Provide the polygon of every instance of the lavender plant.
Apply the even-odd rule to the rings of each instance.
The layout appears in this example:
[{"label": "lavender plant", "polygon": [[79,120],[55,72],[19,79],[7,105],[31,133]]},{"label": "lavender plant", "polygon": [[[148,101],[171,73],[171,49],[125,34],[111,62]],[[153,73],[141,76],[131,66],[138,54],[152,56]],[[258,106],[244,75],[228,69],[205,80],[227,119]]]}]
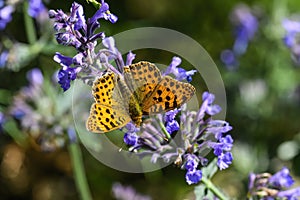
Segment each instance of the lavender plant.
[{"label": "lavender plant", "polygon": [[251,199],[278,199],[297,200],[300,195],[300,187],[298,187],[291,189],[287,189],[289,188],[294,184],[294,180],[292,178],[288,169],[289,168],[283,167],[281,170],[272,175],[270,173],[266,173],[258,174],[250,173],[249,177],[248,190],[248,198]]},{"label": "lavender plant", "polygon": [[[39,69],[32,69],[27,74],[29,85],[22,88],[15,96],[8,112],[19,124],[19,129],[27,136],[33,139],[42,151],[54,151],[68,146],[74,168],[75,180],[82,199],[91,199],[82,165],[81,154],[71,116],[71,100],[68,92],[74,80],[80,80],[91,86],[96,77],[101,77],[108,69],[122,77],[124,67],[133,63],[136,55],[130,51],[124,60],[122,54],[118,49],[113,37],[106,36],[104,32],[99,31],[101,19],[115,24],[119,18],[110,12],[108,4],[102,0],[99,2],[91,1],[99,10],[90,18],[86,20],[83,7],[74,1],[68,14],[61,10],[49,10],[49,17],[54,20],[55,37],[58,44],[74,48],[77,53],[73,56],[60,52],[56,52],[54,59],[61,67],[55,78],[65,93],[58,91],[55,85],[45,77]],[[233,140],[229,132],[232,128],[228,122],[214,118],[221,110],[220,106],[214,104],[215,95],[205,91],[202,95],[202,104],[198,110],[189,110],[188,106],[184,105],[180,108],[145,119],[140,127],[136,127],[133,123],[128,123],[121,131],[125,133],[123,140],[131,153],[141,157],[150,156],[153,163],[161,160],[167,163],[173,163],[179,168],[185,171],[185,182],[189,185],[196,185],[194,191],[197,199],[229,199],[211,181],[212,176],[219,170],[224,170],[232,164],[233,158],[231,151],[233,147]],[[294,183],[286,167],[273,175],[268,173],[258,174],[249,174],[249,189],[247,199],[297,199],[300,195],[300,188],[287,189]],[[235,41],[233,47],[222,52],[221,57],[226,66],[236,68],[239,64],[238,58],[246,52],[250,41],[254,38],[258,28],[258,20],[250,9],[245,6],[237,6],[232,15],[231,20],[234,27]],[[30,45],[19,43],[14,44],[12,49],[9,45],[1,46],[0,66],[14,70],[19,70],[25,58],[33,59],[47,44],[43,37],[39,41],[33,37],[27,37]],[[287,32],[284,42],[291,50],[294,61],[298,62],[298,25],[296,21],[285,20],[283,25]],[[191,82],[196,70],[187,71],[180,67],[181,61],[180,57],[174,57],[166,70],[162,72],[163,76],[170,75],[181,81]],[[139,195],[131,188],[116,183],[113,187],[114,196],[119,199],[151,199],[150,197]],[[41,0],[29,0],[27,10],[28,14],[36,20],[43,20],[43,15],[47,10]],[[16,6],[0,0],[0,30],[3,30],[12,19],[11,15]],[[3,127],[6,131],[5,122],[9,119],[6,112],[0,112],[0,132]],[[96,50],[101,41],[104,48]]]},{"label": "lavender plant", "polygon": [[[49,30],[50,22],[47,17],[48,10],[47,9],[41,0],[19,1],[6,1],[0,0],[0,31],[6,31],[7,33],[2,35],[1,39],[0,52],[0,68],[4,68],[8,70],[15,71],[19,71],[21,68],[26,66],[29,62],[33,60],[44,50],[45,50],[45,46],[49,45],[49,40],[51,31]],[[19,6],[23,6],[24,14],[23,12],[25,27],[24,34],[27,38],[28,42],[21,42],[13,38],[8,36],[10,34],[10,30],[5,27],[13,20],[12,13],[20,11]],[[38,38],[38,31],[43,32],[40,38]],[[36,29],[35,24],[36,23],[39,29]]]},{"label": "lavender plant", "polygon": [[[194,184],[200,182],[202,176],[200,166],[204,166],[208,163],[208,159],[201,155],[202,151],[209,149],[213,149],[215,154],[218,158],[217,166],[221,169],[225,169],[232,163],[232,157],[231,150],[233,141],[230,135],[224,135],[232,128],[226,121],[214,120],[210,117],[218,113],[222,109],[218,106],[213,104],[214,96],[206,91],[203,95],[203,104],[198,112],[193,111],[189,111],[185,108],[170,111],[165,114],[161,114],[144,121],[141,128],[137,128],[134,124],[130,123],[127,126],[127,131],[124,137],[125,143],[130,146],[130,151],[139,155],[151,154],[154,164],[159,157],[168,162],[172,159],[181,168],[187,170],[186,177],[187,184]],[[62,66],[58,74],[59,82],[64,91],[70,88],[70,82],[76,79],[82,79],[89,84],[97,76],[101,76],[104,71],[109,69],[121,76],[125,65],[131,64],[135,56],[131,51],[127,56],[127,60],[123,61],[122,54],[117,50],[113,37],[105,37],[104,32],[93,34],[100,25],[97,20],[103,18],[114,23],[117,18],[108,11],[109,7],[104,1],[99,9],[94,16],[87,20],[84,19],[83,10],[82,6],[76,3],[73,3],[70,16],[68,16],[60,10],[56,11],[50,10],[48,15],[55,20],[56,38],[60,44],[71,46],[76,48],[78,52],[74,57],[68,57],[56,52],[54,60]],[[172,74],[179,80],[186,80],[191,81],[191,77],[196,71],[187,71],[177,66],[181,63],[181,58],[175,57],[163,75]],[[176,135],[175,131],[180,137],[178,144],[174,145],[170,144],[171,134]],[[97,44],[97,39],[102,39],[102,43],[106,48],[95,52],[95,48]],[[108,62],[112,60],[116,63],[116,68]],[[180,113],[180,123],[174,118]],[[215,138],[215,142],[210,138]]]},{"label": "lavender plant", "polygon": [[22,132],[27,134],[36,144],[39,149],[46,152],[54,151],[63,147],[69,142],[73,142],[76,141],[76,134],[72,125],[71,106],[61,106],[61,101],[69,101],[71,96],[69,95],[62,95],[57,92],[54,84],[45,79],[41,71],[37,68],[30,70],[27,74],[27,78],[29,82],[29,85],[24,87],[14,96],[13,101],[9,110],[10,115],[15,119],[20,122]]},{"label": "lavender plant", "polygon": [[253,13],[253,12],[248,6],[244,4],[240,4],[235,7],[232,12],[230,18],[230,20],[233,26],[233,31],[235,39],[232,49],[226,49],[221,52],[221,60],[225,65],[228,69],[236,69],[239,65],[239,63],[238,58],[243,55],[246,51],[248,47],[250,41],[254,38],[259,26],[259,23],[257,18]]}]

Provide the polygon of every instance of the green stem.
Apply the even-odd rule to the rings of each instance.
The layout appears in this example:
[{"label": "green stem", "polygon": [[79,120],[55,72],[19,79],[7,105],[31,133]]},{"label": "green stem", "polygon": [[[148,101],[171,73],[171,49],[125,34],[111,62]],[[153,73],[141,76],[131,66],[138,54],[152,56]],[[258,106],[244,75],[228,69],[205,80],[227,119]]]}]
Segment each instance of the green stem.
[{"label": "green stem", "polygon": [[23,10],[25,25],[26,33],[29,44],[34,44],[36,42],[37,38],[36,39],[36,34],[33,18],[28,15],[28,2],[26,1],[24,1]]},{"label": "green stem", "polygon": [[28,142],[26,134],[19,130],[17,126],[17,125],[14,120],[8,120],[3,126],[3,128],[7,134],[11,136],[14,140],[17,143],[21,146],[25,148],[27,146]]},{"label": "green stem", "polygon": [[69,145],[69,150],[71,158],[71,160],[74,172],[74,175],[76,186],[80,194],[82,200],[92,200],[92,198],[89,189],[85,173],[83,163],[82,156],[79,144],[76,142],[74,142]]},{"label": "green stem", "polygon": [[101,3],[100,3],[95,0],[86,0],[88,4],[89,3],[92,3],[95,8],[99,9],[101,7]]},{"label": "green stem", "polygon": [[164,134],[169,141],[171,138],[171,137],[167,130],[166,129],[165,125],[159,120],[159,124]]},{"label": "green stem", "polygon": [[201,181],[205,184],[207,188],[213,192],[220,200],[228,200],[228,198],[213,184],[210,180],[205,177],[202,177]]}]

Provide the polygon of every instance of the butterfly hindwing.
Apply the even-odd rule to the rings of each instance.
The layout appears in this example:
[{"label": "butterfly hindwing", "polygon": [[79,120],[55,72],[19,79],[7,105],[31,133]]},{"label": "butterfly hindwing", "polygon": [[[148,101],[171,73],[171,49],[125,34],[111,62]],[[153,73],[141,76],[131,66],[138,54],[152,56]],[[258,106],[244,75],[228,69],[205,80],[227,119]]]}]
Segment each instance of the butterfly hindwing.
[{"label": "butterfly hindwing", "polygon": [[178,81],[169,76],[164,76],[160,82],[157,85],[154,90],[151,94],[143,103],[143,114],[146,115],[158,113],[165,111],[173,110],[174,109],[179,107],[186,102],[194,95],[195,91],[195,89],[191,84]]}]

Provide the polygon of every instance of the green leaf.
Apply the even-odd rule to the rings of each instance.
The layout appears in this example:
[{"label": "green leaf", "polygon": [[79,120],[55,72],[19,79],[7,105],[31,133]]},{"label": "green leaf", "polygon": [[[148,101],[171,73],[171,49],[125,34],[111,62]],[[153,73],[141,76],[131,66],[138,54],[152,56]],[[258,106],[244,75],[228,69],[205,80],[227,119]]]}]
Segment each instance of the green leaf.
[{"label": "green leaf", "polygon": [[206,194],[207,188],[205,187],[206,186],[202,184],[198,186],[195,186],[194,191],[194,195],[195,193],[196,200],[202,200],[205,196],[205,192]]},{"label": "green leaf", "polygon": [[217,162],[217,158],[214,159],[214,160],[210,162],[208,166],[202,168],[202,175],[207,178],[209,179],[213,177],[216,172],[218,171]]}]

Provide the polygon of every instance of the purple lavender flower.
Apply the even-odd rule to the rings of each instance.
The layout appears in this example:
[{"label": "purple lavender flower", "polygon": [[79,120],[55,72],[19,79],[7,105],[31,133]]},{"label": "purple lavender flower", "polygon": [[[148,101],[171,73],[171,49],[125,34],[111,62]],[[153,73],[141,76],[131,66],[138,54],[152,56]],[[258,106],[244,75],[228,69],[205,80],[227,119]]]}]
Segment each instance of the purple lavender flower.
[{"label": "purple lavender flower", "polygon": [[289,33],[299,33],[300,31],[300,22],[295,20],[285,19],[282,21],[282,25],[285,30]]},{"label": "purple lavender flower", "polygon": [[[125,66],[121,55],[118,50],[114,46],[114,42],[113,38],[104,39],[106,35],[102,32],[95,33],[96,29],[100,27],[99,19],[103,19],[108,20],[114,23],[117,21],[117,17],[111,13],[110,13],[108,4],[101,0],[101,7],[92,17],[86,20],[84,14],[83,7],[77,3],[73,3],[70,11],[70,15],[65,14],[62,10],[49,10],[49,17],[55,20],[54,26],[57,43],[76,48],[77,54],[73,57],[67,57],[57,52],[53,59],[63,67],[59,72],[59,83],[65,92],[68,88],[69,89],[71,81],[80,78],[90,85],[94,78],[101,75],[108,68],[113,68],[108,62],[111,58],[121,62],[116,63],[120,66]],[[95,52],[95,47],[98,39],[103,39],[103,43],[108,49],[103,49],[98,52]]]},{"label": "purple lavender flower", "polygon": [[1,68],[5,67],[7,60],[9,54],[8,51],[4,50],[6,51],[1,52],[0,57],[0,68]]},{"label": "purple lavender flower", "polygon": [[176,79],[180,81],[185,79],[189,82],[193,81],[192,80],[192,75],[198,71],[194,70],[187,71],[182,68],[177,67],[181,64],[181,59],[178,57],[173,57],[172,61],[166,70],[163,74],[164,75],[172,74],[175,75]]},{"label": "purple lavender flower", "polygon": [[131,65],[133,61],[134,60],[136,55],[134,54],[130,51],[127,55],[126,64],[127,65]]},{"label": "purple lavender flower", "polygon": [[82,67],[69,67],[74,63],[81,63],[79,54],[78,54],[73,58],[62,55],[61,54],[57,52],[55,56],[54,55],[54,60],[59,63],[62,67],[59,71],[57,76],[58,80],[59,85],[60,84],[64,91],[68,90],[70,87],[70,85],[71,81],[75,80],[77,76],[77,73],[80,72],[81,68]]},{"label": "purple lavender flower", "polygon": [[66,15],[65,13],[60,10],[56,11],[52,10],[49,11],[49,17],[54,19],[55,21],[54,27],[57,32],[56,34],[56,38],[59,43],[64,45],[71,46],[75,47],[79,52],[84,52],[89,50],[93,50],[96,44],[95,43],[97,39],[103,39],[105,35],[101,32],[99,33],[95,33],[95,30],[100,27],[98,20],[103,18],[108,20],[112,18],[107,17],[108,5],[104,2],[103,2],[100,9],[89,19],[86,21],[84,17],[83,8],[79,3],[73,3],[70,12],[71,12],[70,16]]},{"label": "purple lavender flower", "polygon": [[239,64],[239,61],[238,63],[237,58],[233,51],[228,49],[226,49],[221,52],[221,57],[220,55],[221,60],[226,66],[229,69],[236,69]]},{"label": "purple lavender flower", "polygon": [[299,65],[300,63],[300,44],[298,39],[300,35],[300,22],[296,20],[294,20],[284,19],[282,23],[283,28],[286,30],[286,33],[283,39],[285,45],[290,49],[291,53],[292,60],[293,60],[295,64]]},{"label": "purple lavender flower", "polygon": [[221,111],[221,107],[218,105],[211,104],[214,102],[215,96],[212,94],[208,92],[204,92],[202,96],[202,99],[204,103],[202,105],[201,110],[205,110],[206,113],[210,115],[214,115],[220,112]]},{"label": "purple lavender flower", "polygon": [[109,5],[108,4],[103,1],[105,0],[101,0],[101,6],[100,8],[91,19],[91,21],[96,21],[97,19],[104,18],[105,20],[109,20],[111,23],[115,23],[118,19],[114,14],[110,13],[109,9]]},{"label": "purple lavender flower", "polygon": [[6,25],[12,20],[12,14],[14,10],[14,7],[10,5],[6,5],[8,6],[0,7],[0,30],[1,30],[5,29]]},{"label": "purple lavender flower", "polygon": [[167,132],[171,134],[179,130],[180,126],[179,128],[179,124],[176,120],[172,120],[172,121],[166,123],[166,128]]},{"label": "purple lavender flower", "polygon": [[47,11],[46,10],[46,8],[41,0],[29,0],[28,14],[32,17],[35,18],[43,12]]},{"label": "purple lavender flower", "polygon": [[68,90],[70,87],[70,82],[76,79],[76,76],[77,72],[75,68],[67,67],[63,67],[63,68],[59,70],[58,75],[58,79],[59,79],[58,83],[60,84],[64,91]]},{"label": "purple lavender flower", "polygon": [[126,127],[127,131],[124,136],[124,141],[128,146],[132,146],[136,145],[138,141],[138,137],[136,133],[137,132],[139,131],[139,128],[138,128],[131,122],[126,125]]},{"label": "purple lavender flower", "polygon": [[118,200],[151,200],[151,197],[143,195],[142,195],[138,193],[130,186],[123,186],[123,185],[119,183],[115,183],[112,188],[112,192],[114,197]]},{"label": "purple lavender flower", "polygon": [[73,64],[73,58],[66,56],[63,55],[58,52],[57,51],[54,57],[54,61],[58,62],[61,66],[65,67],[65,66],[67,67]]},{"label": "purple lavender flower", "polygon": [[0,110],[0,133],[4,132],[3,131],[3,124],[5,123],[6,119],[6,118],[2,112]]},{"label": "purple lavender flower", "polygon": [[165,124],[167,132],[170,134],[172,134],[174,132],[178,131],[180,127],[179,128],[179,124],[175,119],[176,114],[179,112],[179,109],[175,109],[170,111],[169,111],[165,114],[164,119]]},{"label": "purple lavender flower", "polygon": [[298,200],[300,196],[300,187],[299,187],[292,189],[283,191],[279,191],[277,194],[277,197],[282,198],[289,200]]},{"label": "purple lavender flower", "polygon": [[70,143],[75,143],[77,141],[77,137],[76,132],[74,128],[75,127],[70,126],[69,128],[68,126],[67,132]]},{"label": "purple lavender flower", "polygon": [[[122,71],[123,65],[124,67],[124,62],[122,56],[122,55],[116,47],[115,45],[115,41],[113,37],[107,37],[102,40],[102,44],[107,48],[108,52],[107,51],[108,56],[107,57],[108,61],[113,60],[115,60],[116,63],[119,71]],[[129,59],[133,59],[131,58],[129,58]],[[134,56],[133,58],[134,59]]]},{"label": "purple lavender flower", "polygon": [[[69,99],[68,95],[63,95],[57,91],[57,94],[53,93],[56,89],[56,86],[52,85],[48,79],[44,79],[42,72],[37,68],[28,71],[27,76],[26,76],[29,82],[29,85],[22,88],[13,98],[12,104],[9,108],[9,113],[20,125],[21,131],[28,136],[40,147],[42,151],[53,151],[63,147],[68,142],[75,142],[75,135],[74,128],[69,125],[73,122],[72,116],[62,114],[61,102]],[[64,113],[71,113],[72,105],[64,106]],[[61,101],[53,101],[53,96],[57,97]]]},{"label": "purple lavender flower", "polygon": [[232,50],[227,49],[222,51],[221,56],[221,60],[225,65],[228,69],[232,70],[237,68],[239,64],[238,60],[238,56],[239,57],[244,54],[247,50],[249,42],[254,38],[259,26],[259,24],[256,16],[253,15],[251,9],[247,6],[243,4],[236,6],[233,10],[230,17],[230,20],[233,26],[235,39],[234,44],[232,48]]},{"label": "purple lavender flower", "polygon": [[43,82],[44,78],[41,71],[39,69],[35,68],[36,69],[33,69],[27,73],[27,78],[32,85],[41,85]]},{"label": "purple lavender flower", "polygon": [[282,169],[273,175],[272,175],[268,173],[257,174],[251,173],[249,176],[248,193],[248,197],[258,197],[261,199],[284,199],[295,200],[299,198],[300,196],[300,187],[295,188],[287,190],[286,189],[292,186],[294,182],[292,178],[289,173],[289,170],[285,167],[282,168]]},{"label": "purple lavender flower", "polygon": [[249,41],[253,39],[258,28],[258,21],[256,17],[252,14],[250,9],[248,6],[244,5],[239,5],[234,8],[234,9],[231,15],[231,21],[233,25],[235,30],[234,31],[236,39],[234,45],[233,50],[235,54],[240,55],[244,54],[246,52]]},{"label": "purple lavender flower", "polygon": [[201,170],[195,170],[193,171],[187,171],[185,178],[186,178],[186,181],[189,185],[198,183],[198,181],[199,183],[202,177],[202,173]]},{"label": "purple lavender flower", "polygon": [[132,146],[136,144],[138,140],[138,137],[135,132],[129,132],[125,133],[124,137],[124,141],[127,145]]},{"label": "purple lavender flower", "polygon": [[[203,102],[198,112],[186,110],[185,105],[180,109],[170,111],[164,114],[159,114],[154,118],[146,119],[139,132],[137,131],[138,138],[137,142],[129,148],[132,151],[138,155],[143,156],[148,155],[152,156],[152,162],[156,162],[159,158],[167,162],[173,161],[180,168],[187,170],[186,177],[187,184],[194,184],[201,181],[201,166],[204,166],[208,164],[208,159],[203,156],[202,152],[207,151],[207,148],[214,150],[214,152],[218,159],[217,165],[220,170],[225,169],[232,163],[233,158],[231,152],[230,153],[233,144],[233,140],[231,136],[226,133],[232,129],[232,128],[227,122],[219,120],[214,120],[209,117],[218,113],[222,109],[218,106],[213,104],[214,97],[211,93],[205,92],[203,94]],[[177,132],[170,138],[170,133],[167,128],[168,126],[168,122],[176,121],[174,117],[179,115],[180,122],[179,129],[176,128]],[[176,143],[170,142],[174,136]],[[210,140],[215,137],[215,141]]]},{"label": "purple lavender flower", "polygon": [[188,171],[195,171],[197,169],[199,162],[198,158],[193,154],[187,154],[186,157],[185,169]]},{"label": "purple lavender flower", "polygon": [[291,176],[290,176],[288,168],[284,167],[282,169],[269,178],[269,184],[277,188],[287,188],[292,186],[294,182]]},{"label": "purple lavender flower", "polygon": [[230,164],[232,164],[233,157],[231,153],[232,152],[225,152],[227,153],[222,153],[218,156],[218,160],[217,164],[220,170],[222,170],[228,168]]}]

